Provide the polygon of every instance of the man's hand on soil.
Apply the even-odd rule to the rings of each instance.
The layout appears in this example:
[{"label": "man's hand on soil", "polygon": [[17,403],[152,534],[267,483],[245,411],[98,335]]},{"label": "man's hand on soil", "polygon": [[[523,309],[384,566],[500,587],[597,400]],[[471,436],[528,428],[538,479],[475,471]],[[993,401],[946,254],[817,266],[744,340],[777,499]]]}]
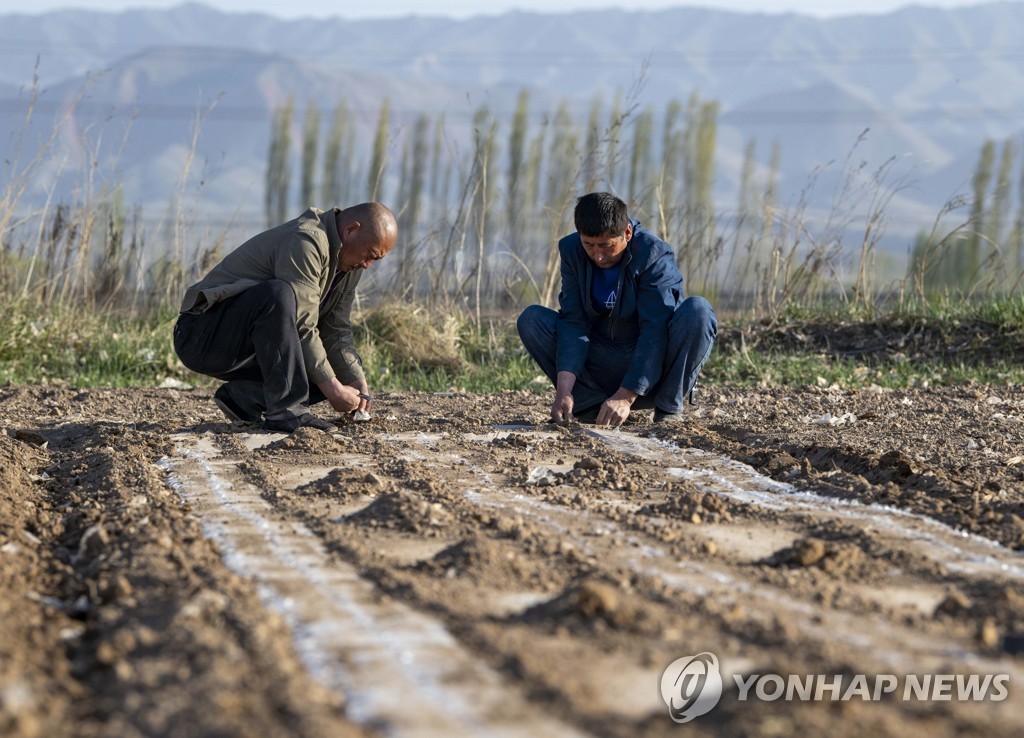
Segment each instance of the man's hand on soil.
[{"label": "man's hand on soil", "polygon": [[571,394],[557,394],[552,404],[550,416],[553,421],[557,422],[570,421],[574,419],[572,412],[573,406],[573,398]]},{"label": "man's hand on soil", "polygon": [[367,382],[363,379],[351,383],[347,386],[353,388],[357,393],[359,401],[359,405],[354,410],[367,413],[371,412],[372,399]]},{"label": "man's hand on soil", "polygon": [[631,407],[638,394],[621,387],[616,393],[602,404],[595,423],[598,426],[604,426],[619,427],[629,416]]},{"label": "man's hand on soil", "polygon": [[359,396],[359,390],[351,386],[343,385],[336,377],[317,385],[334,410],[340,413],[348,413],[358,409],[363,401]]},{"label": "man's hand on soil", "polygon": [[573,373],[566,371],[561,371],[557,373],[555,385],[556,395],[551,407],[550,416],[553,422],[573,421],[574,417],[572,412],[574,403],[572,391],[577,377]]}]

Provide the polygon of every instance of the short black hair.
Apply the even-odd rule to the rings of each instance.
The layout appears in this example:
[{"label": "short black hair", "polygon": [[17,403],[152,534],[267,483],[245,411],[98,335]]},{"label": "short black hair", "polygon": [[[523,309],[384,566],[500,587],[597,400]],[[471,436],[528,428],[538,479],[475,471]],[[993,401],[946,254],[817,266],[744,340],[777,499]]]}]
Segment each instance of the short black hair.
[{"label": "short black hair", "polygon": [[625,230],[630,221],[628,216],[626,204],[619,198],[607,192],[595,192],[579,197],[574,212],[574,220],[577,231],[582,235],[590,237],[596,237],[608,234],[621,235]]}]

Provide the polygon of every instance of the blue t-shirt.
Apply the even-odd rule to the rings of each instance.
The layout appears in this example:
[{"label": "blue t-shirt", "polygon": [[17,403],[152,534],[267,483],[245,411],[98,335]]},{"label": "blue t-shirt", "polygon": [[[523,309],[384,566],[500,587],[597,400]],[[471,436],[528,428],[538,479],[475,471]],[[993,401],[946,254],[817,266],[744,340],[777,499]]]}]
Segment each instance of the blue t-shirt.
[{"label": "blue t-shirt", "polygon": [[593,274],[591,288],[591,299],[593,308],[600,313],[610,313],[616,304],[618,283],[622,267],[621,263],[616,266],[604,269],[595,267],[592,270]]}]

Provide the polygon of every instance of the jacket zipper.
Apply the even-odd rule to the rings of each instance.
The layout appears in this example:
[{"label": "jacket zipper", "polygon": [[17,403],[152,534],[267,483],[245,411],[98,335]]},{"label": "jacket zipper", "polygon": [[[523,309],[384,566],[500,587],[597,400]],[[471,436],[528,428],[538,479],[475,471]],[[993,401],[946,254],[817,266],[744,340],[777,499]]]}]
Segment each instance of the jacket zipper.
[{"label": "jacket zipper", "polygon": [[622,294],[622,289],[628,264],[631,260],[631,255],[628,244],[624,259],[622,260],[617,286],[617,298],[610,315],[611,325],[611,339],[615,341],[615,332],[616,320],[615,315],[619,310],[621,304]]}]

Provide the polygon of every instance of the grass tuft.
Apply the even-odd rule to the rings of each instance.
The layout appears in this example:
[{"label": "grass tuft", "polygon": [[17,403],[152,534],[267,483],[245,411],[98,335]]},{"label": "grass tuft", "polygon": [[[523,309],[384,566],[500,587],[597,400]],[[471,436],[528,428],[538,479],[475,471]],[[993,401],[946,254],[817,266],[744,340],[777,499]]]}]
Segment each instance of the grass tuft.
[{"label": "grass tuft", "polygon": [[45,306],[30,300],[0,300],[0,381],[12,383],[41,383],[87,387],[106,386],[159,385],[169,378],[180,377],[187,371],[174,354],[172,343],[172,328],[175,315],[164,313],[145,318],[129,315],[124,316],[62,305]]}]

